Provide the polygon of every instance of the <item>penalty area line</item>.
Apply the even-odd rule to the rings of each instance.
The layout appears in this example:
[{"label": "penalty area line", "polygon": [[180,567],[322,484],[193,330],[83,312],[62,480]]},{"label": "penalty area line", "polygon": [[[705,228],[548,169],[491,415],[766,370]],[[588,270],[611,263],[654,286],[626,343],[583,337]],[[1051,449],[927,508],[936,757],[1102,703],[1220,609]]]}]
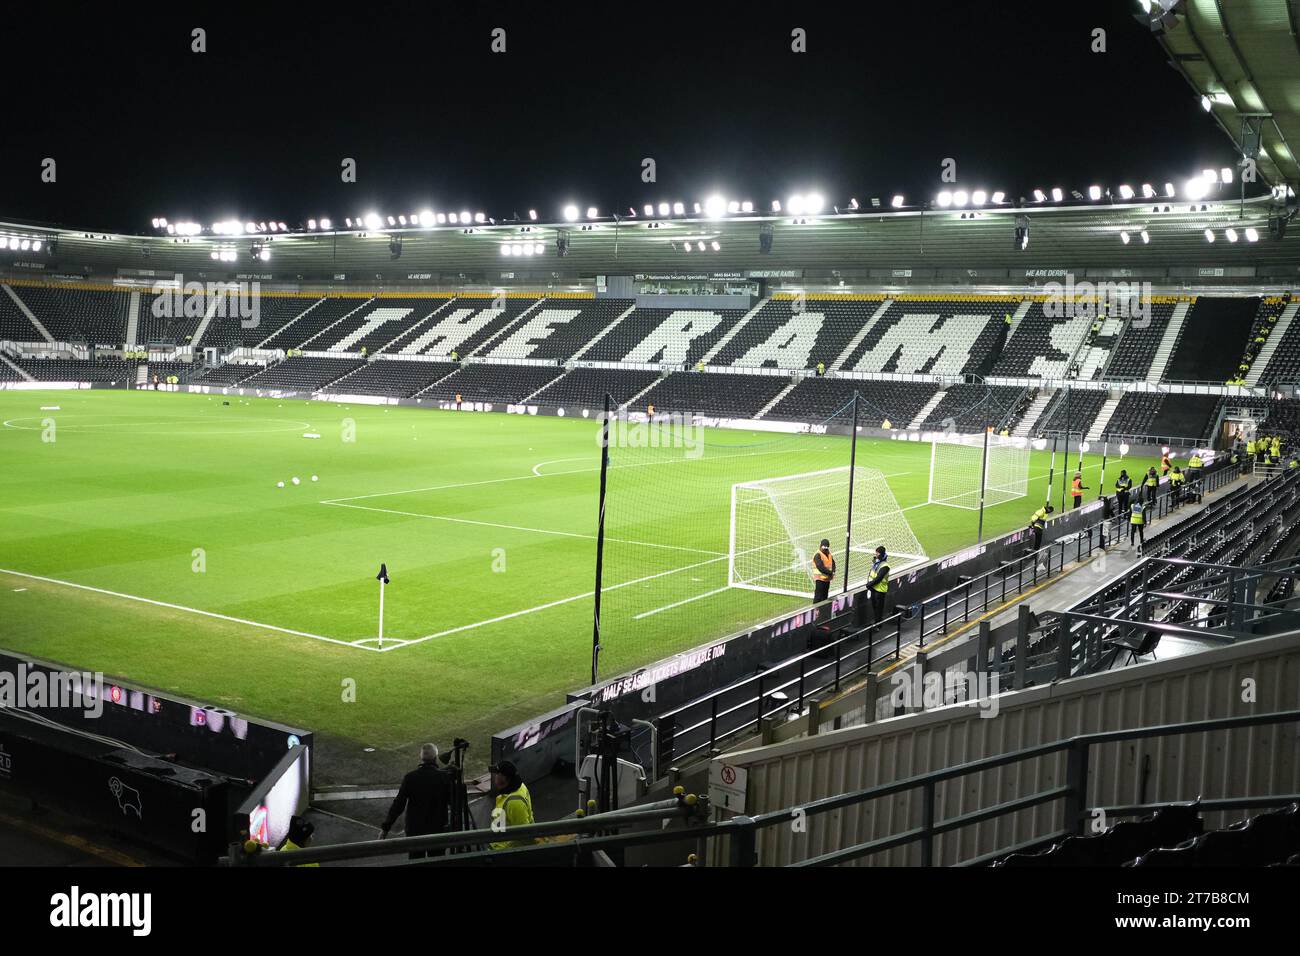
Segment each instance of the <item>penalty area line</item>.
[{"label": "penalty area line", "polygon": [[306,632],[250,620],[196,608],[58,579],[8,569],[0,568],[0,573],[105,595],[131,601],[203,616],[238,624],[316,640],[346,647],[359,647],[366,650],[373,649],[359,644]]},{"label": "penalty area line", "polygon": [[[569,603],[593,597],[594,591],[587,591],[582,593],[488,619],[448,629],[421,637],[404,641],[399,646],[411,645],[497,623]],[[670,569],[602,588],[602,593],[606,593],[669,575],[691,570],[727,559],[725,555],[677,568]],[[378,651],[385,653],[397,648],[386,646]]]}]

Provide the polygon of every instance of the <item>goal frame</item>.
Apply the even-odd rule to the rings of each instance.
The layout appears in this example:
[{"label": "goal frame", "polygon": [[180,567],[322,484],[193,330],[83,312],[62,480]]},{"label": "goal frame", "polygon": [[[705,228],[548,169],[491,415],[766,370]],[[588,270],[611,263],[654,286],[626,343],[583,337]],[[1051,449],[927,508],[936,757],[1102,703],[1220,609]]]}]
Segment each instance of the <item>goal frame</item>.
[{"label": "goal frame", "polygon": [[[728,587],[807,598],[811,596],[813,585],[811,571],[805,567],[809,579],[808,587],[800,590],[785,587],[762,585],[737,579],[735,568],[737,520],[737,490],[741,489],[838,473],[852,474],[855,468],[846,465],[837,467],[791,475],[733,483],[730,489],[730,503],[727,578]],[[892,575],[930,561],[917,541],[918,552],[889,553],[889,564]],[[849,525],[848,554],[859,554],[869,560],[874,549],[866,544],[858,544]],[[915,537],[896,499],[892,499],[893,507],[897,510],[899,518]],[[865,576],[856,585],[850,582],[848,590],[859,587],[867,581]],[[833,544],[832,553],[841,545]]]},{"label": "goal frame", "polygon": [[[976,433],[958,436],[960,440],[948,440],[933,434],[930,439],[931,450],[927,492],[927,504],[976,511],[1028,497],[1030,462],[1030,444],[1028,439],[988,435],[987,454],[984,447],[985,436]],[[980,455],[983,466],[977,474],[978,483],[968,491],[956,496],[935,498],[935,480],[938,449],[940,445],[963,448]],[[992,452],[1006,448],[1024,452],[1024,478],[1017,477],[1016,483],[1023,485],[1024,491],[996,487],[989,481],[993,461]],[[955,499],[968,496],[973,498],[972,504],[965,504]],[[989,492],[1000,491],[997,501],[989,501]]]}]

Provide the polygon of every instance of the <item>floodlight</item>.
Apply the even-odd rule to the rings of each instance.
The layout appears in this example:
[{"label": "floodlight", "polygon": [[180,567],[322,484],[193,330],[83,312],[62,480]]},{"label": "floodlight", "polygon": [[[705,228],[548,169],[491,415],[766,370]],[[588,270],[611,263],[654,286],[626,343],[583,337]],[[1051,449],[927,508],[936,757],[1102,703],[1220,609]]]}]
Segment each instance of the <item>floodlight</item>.
[{"label": "floodlight", "polygon": [[504,256],[510,256],[512,253],[511,245],[507,244],[503,244],[500,248],[501,254]]},{"label": "floodlight", "polygon": [[1033,195],[1036,202],[1043,202],[1046,200],[1046,196],[1041,189],[1033,189]]},{"label": "floodlight", "polygon": [[740,203],[735,200],[730,200],[727,205],[727,212],[734,214],[740,212]]},{"label": "floodlight", "polygon": [[817,193],[812,193],[805,198],[805,208],[808,213],[815,215],[820,213],[824,207],[824,199],[822,195]]},{"label": "floodlight", "polygon": [[542,243],[539,242],[534,244],[534,254],[539,255],[543,255],[544,247]]},{"label": "floodlight", "polygon": [[995,204],[1002,204],[1005,198],[1005,193],[1001,191],[997,191],[992,194],[991,201]]},{"label": "floodlight", "polygon": [[671,210],[670,204],[666,202],[661,202],[658,206],[658,213],[661,217],[665,217],[669,215]]},{"label": "floodlight", "polygon": [[372,212],[365,217],[364,224],[368,229],[377,229],[383,224],[378,214]]},{"label": "floodlight", "polygon": [[420,225],[427,228],[433,226],[436,220],[432,211],[426,210],[419,213],[419,221]]},{"label": "floodlight", "polygon": [[715,251],[720,251],[720,244],[715,239],[711,244],[711,248]]},{"label": "floodlight", "polygon": [[1238,240],[1238,234],[1235,229],[1229,228],[1225,230],[1225,235],[1230,243],[1236,243]]},{"label": "floodlight", "polygon": [[1207,228],[1204,232],[1205,237],[1208,242],[1213,243],[1215,240],[1215,234],[1212,229]]},{"label": "floodlight", "polygon": [[1188,181],[1184,187],[1184,197],[1194,201],[1202,199],[1209,191],[1209,182],[1203,178],[1197,178]]},{"label": "floodlight", "polygon": [[1142,240],[1144,244],[1149,244],[1150,240],[1149,234],[1144,228],[1140,234]]},{"label": "floodlight", "polygon": [[467,211],[461,211],[459,215],[460,221],[463,224],[469,224],[471,221],[471,214]]},{"label": "floodlight", "polygon": [[586,213],[588,219],[594,219],[598,218],[598,211],[597,207],[588,207]]},{"label": "floodlight", "polygon": [[1130,244],[1130,237],[1128,231],[1120,231],[1120,237],[1124,245]]},{"label": "floodlight", "polygon": [[940,192],[937,198],[937,202],[940,207],[945,208],[949,207],[952,203],[953,199],[952,193],[946,190]]},{"label": "floodlight", "polygon": [[968,193],[963,190],[958,190],[953,193],[952,198],[953,204],[959,207],[965,206],[969,199]]},{"label": "floodlight", "polygon": [[1248,227],[1245,231],[1245,236],[1248,242],[1254,243],[1258,241],[1259,236],[1257,230],[1253,227]]},{"label": "floodlight", "polygon": [[1152,185],[1148,183],[1142,184],[1142,193],[1144,198],[1152,198],[1156,196],[1156,192]]},{"label": "floodlight", "polygon": [[1231,184],[1233,181],[1233,171],[1230,167],[1225,167],[1220,170],[1220,180],[1225,184]]},{"label": "floodlight", "polygon": [[1121,197],[1126,200],[1134,198],[1135,193],[1132,187],[1126,184],[1122,184],[1119,188]]},{"label": "floodlight", "polygon": [[1101,186],[1094,185],[1089,187],[1088,194],[1091,200],[1096,201],[1100,199],[1102,194]]},{"label": "floodlight", "polygon": [[746,200],[741,203],[741,211],[747,214],[752,213],[754,208],[752,201]]},{"label": "floodlight", "polygon": [[971,203],[978,206],[985,204],[987,200],[987,193],[983,190],[976,190],[971,195]]},{"label": "floodlight", "polygon": [[1054,202],[1059,202],[1063,201],[1064,194],[1062,189],[1058,187],[1052,189],[1051,194]]},{"label": "floodlight", "polygon": [[[36,239],[38,240],[33,240],[32,246],[32,250],[37,252],[40,251],[42,244],[42,240]],[[1250,241],[1254,241],[1253,239]]]},{"label": "floodlight", "polygon": [[1174,185],[1171,183],[1165,183],[1165,193],[1167,198],[1174,198],[1176,195],[1176,191]]},{"label": "floodlight", "polygon": [[900,208],[904,205],[905,197],[900,194],[898,195],[894,195],[891,201],[891,206],[894,208]]},{"label": "floodlight", "polygon": [[804,197],[800,194],[795,194],[788,198],[786,205],[786,210],[793,215],[800,215],[804,212],[805,206]]}]

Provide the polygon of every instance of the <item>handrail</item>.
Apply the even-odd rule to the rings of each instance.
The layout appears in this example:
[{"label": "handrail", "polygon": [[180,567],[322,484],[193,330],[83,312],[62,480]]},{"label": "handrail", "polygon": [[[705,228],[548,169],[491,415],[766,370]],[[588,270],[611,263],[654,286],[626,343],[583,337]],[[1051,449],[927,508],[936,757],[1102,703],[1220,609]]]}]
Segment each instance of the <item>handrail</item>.
[{"label": "handrail", "polygon": [[[410,866],[503,865],[536,861],[560,855],[574,859],[601,849],[690,840],[703,848],[711,839],[730,838],[728,865],[744,867],[757,866],[757,833],[789,824],[797,812],[802,819],[852,807],[887,796],[921,789],[922,819],[920,825],[886,837],[852,845],[789,865],[803,867],[845,862],[887,849],[921,843],[921,866],[934,866],[934,836],[1059,800],[1065,800],[1065,826],[1032,842],[1083,832],[1088,813],[1089,753],[1094,745],[1300,722],[1300,709],[1083,734],[1038,744],[787,808],[674,830],[658,828],[626,834],[613,832],[616,827],[681,818],[689,822],[707,804],[679,794],[676,806],[629,811],[614,818],[598,815],[512,828],[507,831],[482,830],[307,848],[295,851],[247,854],[236,844],[223,862],[229,866],[297,866],[312,863],[362,859],[416,850],[474,848],[472,852],[413,861]],[[1065,782],[988,807],[937,820],[936,785],[982,772],[1064,752],[1068,755]],[[1205,801],[1207,809],[1270,806],[1300,800],[1300,794],[1249,795]],[[577,837],[563,843],[487,850],[480,849],[494,841],[516,841],[559,836]],[[1115,808],[1116,815],[1131,815],[1142,807]],[[1004,856],[1018,847],[1006,847],[984,857]]]},{"label": "handrail", "polygon": [[[667,738],[665,765],[672,765],[716,748],[719,741],[738,733],[759,731],[763,719],[796,707],[802,712],[808,699],[826,691],[839,692],[842,683],[890,656],[876,652],[892,643],[894,660],[900,660],[905,630],[915,629],[908,642],[923,648],[933,635],[947,632],[954,624],[970,622],[972,609],[986,614],[994,597],[999,604],[1062,573],[1067,565],[1066,549],[1073,544],[1075,563],[1119,541],[1127,516],[1113,515],[1039,549],[1011,559],[971,579],[919,602],[919,613],[911,617],[898,613],[870,626],[853,629],[833,641],[785,659],[754,674],[696,698],[655,717],[662,738]],[[1217,490],[1239,476],[1238,470],[1226,465],[1210,469],[1204,477],[1207,492]],[[1170,497],[1166,486],[1158,496],[1153,521],[1170,513]],[[707,737],[681,749],[676,745],[681,738],[707,729]],[[682,714],[699,710],[699,716],[680,726],[672,726]],[[805,665],[810,658],[834,659],[809,671]],[[792,688],[798,689],[794,700],[772,699]],[[880,644],[875,637],[882,628],[889,634]],[[739,694],[740,700],[721,703]],[[730,719],[745,714],[743,721]],[[1000,580],[1001,589],[992,586]]]}]

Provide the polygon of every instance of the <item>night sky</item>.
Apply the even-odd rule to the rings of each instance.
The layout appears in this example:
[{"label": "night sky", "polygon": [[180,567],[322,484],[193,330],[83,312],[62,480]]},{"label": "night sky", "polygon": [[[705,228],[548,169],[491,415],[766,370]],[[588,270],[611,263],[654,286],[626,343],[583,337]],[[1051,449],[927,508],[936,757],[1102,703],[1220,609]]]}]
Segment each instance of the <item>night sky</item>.
[{"label": "night sky", "polygon": [[[199,3],[161,7],[71,3],[11,6],[0,44],[7,90],[0,133],[0,219],[145,233],[153,216],[209,222],[234,217],[302,222],[311,217],[461,208],[507,219],[535,207],[546,220],[570,201],[605,211],[661,200],[696,201],[715,191],[765,205],[794,191],[818,190],[832,203],[894,194],[933,197],[944,157],[957,159],[958,187],[1002,189],[1014,197],[1037,187],[1180,181],[1203,168],[1234,164],[1233,149],[1134,14],[1135,0],[810,3],[500,3],[431,1],[419,3]],[[340,183],[342,158],[358,160],[358,183]],[[193,27],[206,28],[208,53],[189,52]],[[40,183],[41,159],[57,160],[57,183]],[[794,27],[807,30],[807,54],[789,51]],[[1090,52],[1095,27],[1107,29],[1108,53]],[[507,53],[490,52],[492,28],[505,28]],[[656,160],[658,183],[640,181],[645,156]]]}]

